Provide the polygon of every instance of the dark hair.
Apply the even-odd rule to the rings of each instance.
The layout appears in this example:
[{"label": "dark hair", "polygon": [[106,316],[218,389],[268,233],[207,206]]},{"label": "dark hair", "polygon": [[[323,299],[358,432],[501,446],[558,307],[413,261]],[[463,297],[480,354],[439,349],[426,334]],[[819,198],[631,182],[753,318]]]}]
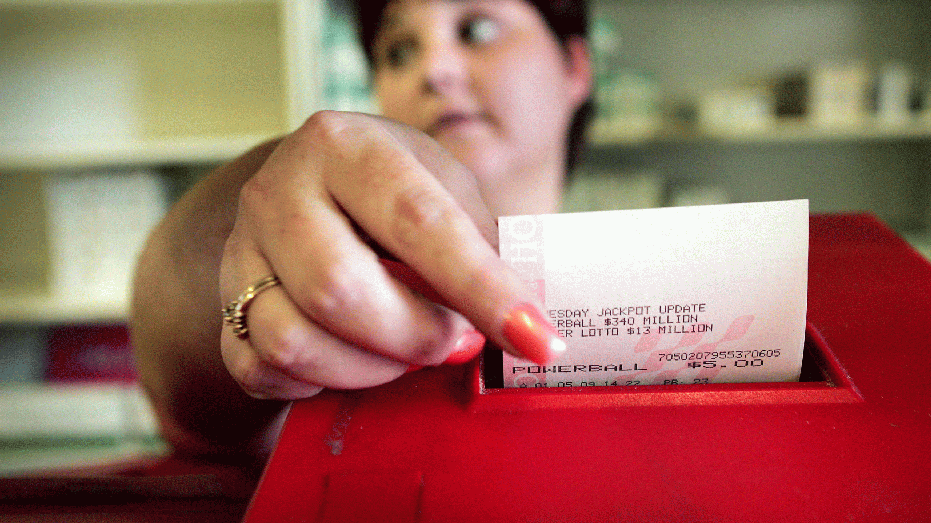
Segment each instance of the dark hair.
[{"label": "dark hair", "polygon": [[[525,0],[530,4],[536,7],[556,37],[564,47],[572,36],[588,39],[588,16],[586,0]],[[384,10],[394,0],[354,0],[353,7],[358,31],[363,49],[371,67],[375,66],[374,46],[381,24]],[[585,148],[585,132],[594,112],[593,98],[590,96],[577,110],[570,125],[567,137],[567,173],[571,174]]]}]

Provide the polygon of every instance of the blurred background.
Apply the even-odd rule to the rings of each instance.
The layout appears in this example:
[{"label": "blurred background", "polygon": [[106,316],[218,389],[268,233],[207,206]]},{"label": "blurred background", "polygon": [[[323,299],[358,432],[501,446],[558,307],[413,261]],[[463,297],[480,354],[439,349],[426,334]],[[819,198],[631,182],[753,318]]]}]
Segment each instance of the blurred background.
[{"label": "blurred background", "polygon": [[[164,452],[151,412],[137,385],[125,327],[131,270],[145,236],[179,194],[204,173],[260,141],[290,131],[318,108],[377,111],[369,97],[367,71],[344,4],[330,0],[0,0],[0,475]],[[564,208],[573,211],[809,198],[813,212],[870,212],[879,217],[928,254],[931,209],[931,2],[924,0],[594,0],[592,44],[597,66],[597,114],[583,166],[573,179]]]}]

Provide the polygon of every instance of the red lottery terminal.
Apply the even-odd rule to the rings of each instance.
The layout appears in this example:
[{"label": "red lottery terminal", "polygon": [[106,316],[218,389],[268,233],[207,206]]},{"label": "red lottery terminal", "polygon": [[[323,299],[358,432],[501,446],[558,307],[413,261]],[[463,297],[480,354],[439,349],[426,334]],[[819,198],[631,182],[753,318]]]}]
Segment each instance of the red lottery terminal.
[{"label": "red lottery terminal", "polygon": [[814,215],[810,222],[808,314],[802,379],[798,382],[780,383],[554,388],[498,388],[486,378],[484,367],[493,365],[489,352],[469,364],[419,370],[389,384],[364,391],[328,391],[293,405],[278,445],[247,511],[247,522],[475,522],[754,521],[893,522],[931,521],[931,264],[870,214]]}]

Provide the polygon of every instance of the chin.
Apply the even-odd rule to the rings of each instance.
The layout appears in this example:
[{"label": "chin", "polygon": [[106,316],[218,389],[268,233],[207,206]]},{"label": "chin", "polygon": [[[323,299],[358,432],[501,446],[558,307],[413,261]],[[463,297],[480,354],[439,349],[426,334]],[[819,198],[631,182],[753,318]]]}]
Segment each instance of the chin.
[{"label": "chin", "polygon": [[482,182],[496,180],[504,176],[508,164],[507,157],[501,152],[500,147],[493,144],[472,142],[466,143],[460,139],[451,144],[441,143],[455,158],[467,168]]}]

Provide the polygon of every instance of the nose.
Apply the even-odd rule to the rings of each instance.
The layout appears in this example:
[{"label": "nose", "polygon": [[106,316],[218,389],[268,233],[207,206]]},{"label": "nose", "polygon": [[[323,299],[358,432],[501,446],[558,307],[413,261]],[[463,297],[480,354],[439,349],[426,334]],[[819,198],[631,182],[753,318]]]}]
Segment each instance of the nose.
[{"label": "nose", "polygon": [[465,53],[454,42],[440,41],[433,41],[426,46],[423,53],[422,70],[423,88],[425,92],[432,94],[445,94],[460,86],[466,77],[466,60]]}]

